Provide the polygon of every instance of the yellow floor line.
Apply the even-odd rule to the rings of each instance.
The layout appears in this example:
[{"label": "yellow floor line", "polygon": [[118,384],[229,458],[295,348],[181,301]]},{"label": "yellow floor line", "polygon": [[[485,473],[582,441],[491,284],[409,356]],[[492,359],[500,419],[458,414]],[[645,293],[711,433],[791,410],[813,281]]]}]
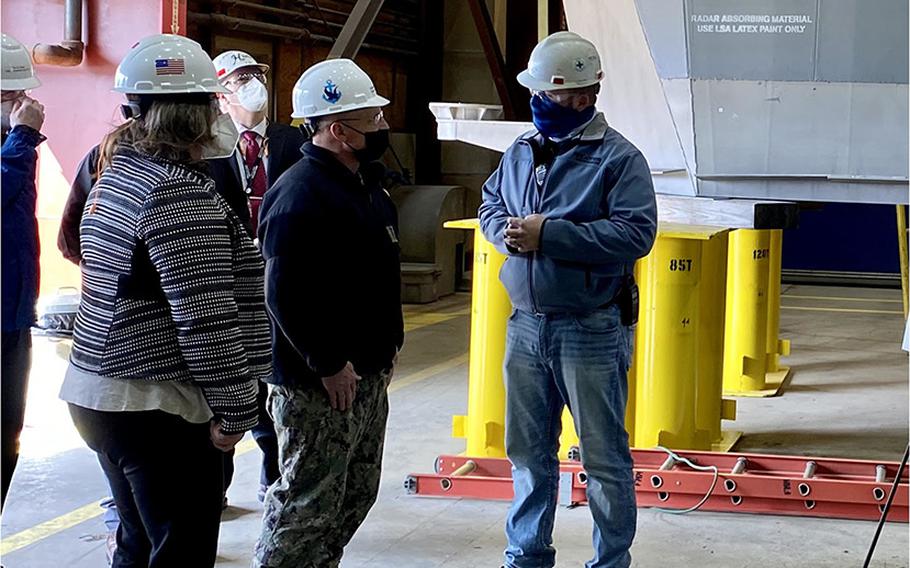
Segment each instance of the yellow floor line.
[{"label": "yellow floor line", "polygon": [[410,315],[405,314],[405,332],[409,332],[432,325],[445,322],[463,316],[469,315],[470,311],[466,309],[462,309],[455,312],[439,313],[426,313]]},{"label": "yellow floor line", "polygon": [[838,308],[806,307],[798,306],[782,306],[782,309],[792,310],[809,311],[831,312],[846,313],[884,314],[892,314],[903,315],[903,311],[876,310],[860,309]]},{"label": "yellow floor line", "polygon": [[468,354],[464,353],[460,355],[417,372],[410,374],[392,382],[389,388],[389,393],[392,393],[419,382],[464,364],[468,361]]},{"label": "yellow floor line", "polygon": [[886,299],[870,298],[848,297],[834,297],[822,296],[800,295],[795,295],[785,294],[781,297],[788,299],[793,298],[798,299],[821,300],[830,300],[856,302],[864,302],[901,303],[904,301],[900,299]]},{"label": "yellow floor line", "polygon": [[[94,501],[75,510],[9,536],[3,536],[0,546],[0,556],[6,555],[38,542],[87,521],[102,515],[103,509],[99,506],[100,501]],[[459,366],[468,361],[468,354],[464,353],[448,360],[408,375],[394,381],[389,389],[390,393],[394,392]],[[253,439],[244,439],[235,447],[235,456],[242,455],[258,447]]]},{"label": "yellow floor line", "polygon": [[467,305],[470,305],[470,293],[460,294],[449,296],[444,299],[432,303],[424,304],[405,304],[402,309],[404,314],[431,313],[444,313],[448,311],[460,309]]},{"label": "yellow floor line", "polygon": [[4,556],[46,538],[101,515],[103,511],[100,506],[100,500],[86,505],[68,513],[12,535],[8,537],[4,536],[0,545],[0,556]]},{"label": "yellow floor line", "polygon": [[[99,506],[100,501],[95,501],[65,514],[9,536],[4,536],[0,545],[0,556],[6,555],[44,539],[66,530],[74,526],[102,515],[104,510]],[[253,439],[245,439],[235,446],[235,456],[242,455],[258,447]]]}]

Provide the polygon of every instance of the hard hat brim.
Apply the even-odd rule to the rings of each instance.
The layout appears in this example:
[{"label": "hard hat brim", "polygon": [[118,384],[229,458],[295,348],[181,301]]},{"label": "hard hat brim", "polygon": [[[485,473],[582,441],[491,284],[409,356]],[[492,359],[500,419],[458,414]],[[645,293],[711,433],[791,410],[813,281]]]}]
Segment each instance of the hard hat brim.
[{"label": "hard hat brim", "polygon": [[220,81],[224,81],[229,77],[234,74],[240,72],[245,69],[257,68],[261,73],[266,74],[269,72],[270,68],[268,65],[259,63],[254,64],[245,65],[238,67],[234,69],[230,72],[223,75],[219,78]]},{"label": "hard hat brim", "polygon": [[530,90],[535,91],[555,91],[582,88],[598,84],[601,80],[597,80],[578,82],[574,82],[562,84],[555,84],[548,81],[539,80],[532,76],[529,70],[525,70],[518,74],[517,79],[520,84]]},{"label": "hard hat brim", "polygon": [[188,88],[181,86],[175,87],[174,89],[156,88],[138,88],[126,86],[120,87],[114,87],[111,91],[124,94],[147,95],[165,95],[180,94],[199,93],[222,94],[230,94],[230,91],[219,82],[217,85]]},{"label": "hard hat brim", "polygon": [[18,79],[5,79],[0,82],[0,90],[7,91],[22,91],[37,88],[42,84],[36,76],[26,78]]},{"label": "hard hat brim", "polygon": [[379,95],[375,95],[366,101],[361,103],[346,105],[339,105],[336,107],[330,107],[317,112],[308,114],[293,112],[291,117],[297,119],[301,118],[306,119],[337,114],[368,108],[379,108],[387,106],[391,101]]}]

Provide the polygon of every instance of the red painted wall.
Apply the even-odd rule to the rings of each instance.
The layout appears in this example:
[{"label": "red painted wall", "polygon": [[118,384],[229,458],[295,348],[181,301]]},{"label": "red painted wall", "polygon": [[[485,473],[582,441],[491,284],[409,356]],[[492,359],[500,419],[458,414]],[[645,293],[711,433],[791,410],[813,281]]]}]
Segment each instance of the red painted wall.
[{"label": "red painted wall", "polygon": [[[43,130],[48,139],[40,151],[38,214],[42,245],[42,293],[51,292],[63,285],[79,285],[78,269],[62,259],[56,248],[56,233],[63,204],[76,168],[82,157],[119,120],[119,105],[123,97],[110,91],[116,67],[129,48],[144,36],[170,29],[173,3],[177,3],[179,24],[185,29],[185,0],[85,0],[83,15],[83,40],[86,44],[85,58],[79,67],[37,66],[36,71],[43,84],[31,94],[45,106],[46,120]],[[63,39],[64,0],[3,0],[0,6],[1,29],[30,47],[36,43],[57,43]]]}]

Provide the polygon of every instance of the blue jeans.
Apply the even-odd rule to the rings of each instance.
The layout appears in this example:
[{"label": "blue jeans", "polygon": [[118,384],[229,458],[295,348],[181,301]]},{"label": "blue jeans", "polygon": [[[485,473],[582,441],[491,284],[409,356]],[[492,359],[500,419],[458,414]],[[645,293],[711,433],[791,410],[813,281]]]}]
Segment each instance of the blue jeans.
[{"label": "blue jeans", "polygon": [[506,421],[506,451],[511,462],[515,497],[506,524],[508,546],[504,554],[508,568],[550,568],[554,566],[556,551],[551,542],[557,502],[559,477],[558,449],[563,407],[567,405],[574,418],[580,442],[582,464],[588,476],[587,499],[594,521],[593,540],[595,556],[585,565],[589,568],[628,568],[632,562],[629,550],[635,534],[637,513],[633,481],[632,462],[624,420],[628,392],[627,373],[631,357],[632,330],[621,324],[618,307],[611,307],[585,314],[533,314],[516,310],[509,319],[504,367],[507,396]]}]

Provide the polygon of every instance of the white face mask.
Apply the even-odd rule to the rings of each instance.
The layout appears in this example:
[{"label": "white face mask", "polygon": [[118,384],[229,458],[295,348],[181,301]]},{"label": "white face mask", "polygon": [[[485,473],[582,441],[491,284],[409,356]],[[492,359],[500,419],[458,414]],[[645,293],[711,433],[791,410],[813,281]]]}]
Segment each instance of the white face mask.
[{"label": "white face mask", "polygon": [[202,148],[202,159],[212,159],[225,158],[231,156],[234,152],[239,140],[240,135],[230,116],[226,114],[221,114],[213,125],[212,130],[214,140]]},{"label": "white face mask", "polygon": [[266,109],[268,101],[268,92],[265,85],[257,79],[251,79],[235,91],[238,102],[244,109],[250,112],[260,112]]}]

